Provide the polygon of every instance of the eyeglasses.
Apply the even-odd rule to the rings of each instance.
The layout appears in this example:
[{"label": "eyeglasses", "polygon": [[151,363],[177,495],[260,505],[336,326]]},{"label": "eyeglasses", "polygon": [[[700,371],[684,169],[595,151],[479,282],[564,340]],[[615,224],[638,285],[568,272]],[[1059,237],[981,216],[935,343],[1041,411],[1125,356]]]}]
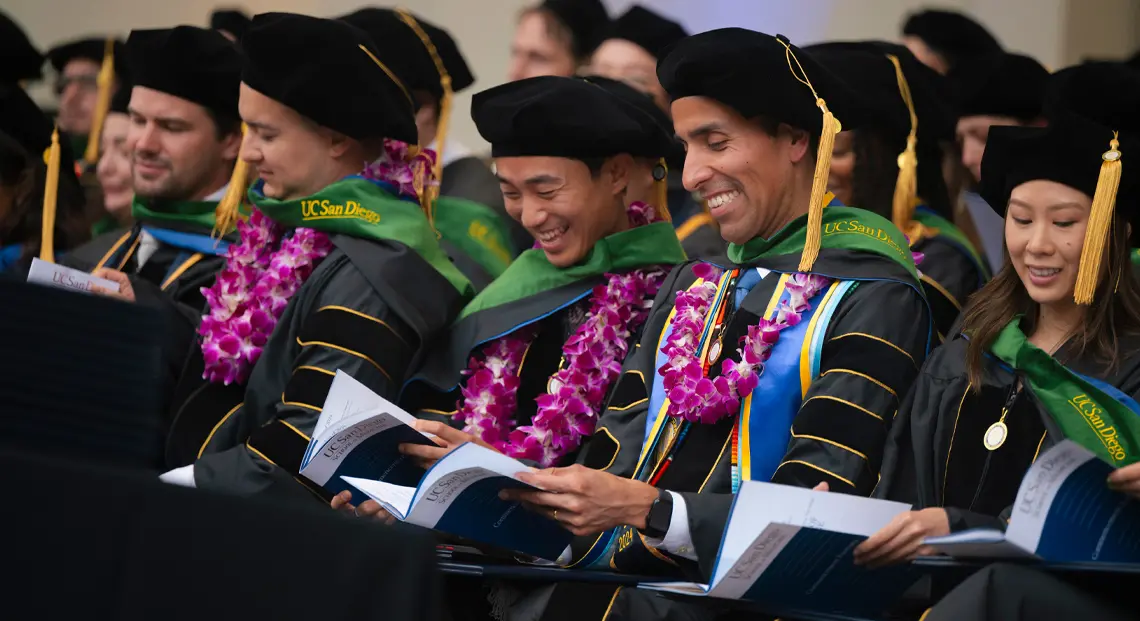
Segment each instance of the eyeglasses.
[{"label": "eyeglasses", "polygon": [[77,84],[84,90],[97,90],[98,86],[97,74],[81,74],[83,75],[65,76],[59,77],[55,85],[55,91],[57,96],[61,96],[68,87],[73,84]]}]

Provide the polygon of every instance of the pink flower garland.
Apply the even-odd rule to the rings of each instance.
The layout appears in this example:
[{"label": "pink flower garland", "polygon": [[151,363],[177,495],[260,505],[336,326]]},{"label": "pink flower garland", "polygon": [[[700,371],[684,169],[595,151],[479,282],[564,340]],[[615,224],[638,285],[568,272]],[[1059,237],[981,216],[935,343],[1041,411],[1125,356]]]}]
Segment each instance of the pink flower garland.
[{"label": "pink flower garland", "polygon": [[[468,378],[461,390],[462,398],[454,418],[465,425],[464,430],[511,456],[536,461],[547,468],[580,446],[583,438],[593,433],[603,403],[628,351],[628,340],[650,314],[647,302],[655,296],[665,275],[662,269],[649,269],[620,274],[606,274],[607,283],[594,288],[586,318],[565,343],[562,350],[566,366],[551,376],[547,393],[536,398],[537,408],[530,425],[515,428],[514,414],[517,408],[518,374],[522,360],[535,335],[532,329],[522,329],[495,340],[483,347],[479,357],[473,357],[464,373]],[[628,212],[631,226],[640,226],[657,220],[653,208],[643,203],[633,203]]]},{"label": "pink flower garland", "polygon": [[658,371],[663,376],[663,385],[670,402],[667,413],[691,422],[711,424],[739,411],[741,398],[754,390],[782,330],[796,325],[802,320],[802,313],[810,308],[809,300],[830,284],[829,279],[813,274],[793,274],[785,284],[790,297],[779,302],[774,319],[761,318],[756,326],[750,326],[737,351],[740,361],[727,358],[722,362],[721,375],[711,380],[706,377],[701,358],[696,353],[717,289],[717,282],[723,272],[710,264],[701,263],[694,266],[694,273],[705,282],[678,293],[675,305],[676,310],[671,333],[662,349],[668,360]]},{"label": "pink flower garland", "polygon": [[[208,303],[208,313],[204,315],[198,331],[205,364],[203,379],[213,383],[231,384],[245,382],[289,301],[333,247],[326,233],[307,228],[296,228],[292,236],[282,240],[284,229],[257,209],[253,209],[248,222],[238,221],[239,243],[229,246],[226,264],[211,287],[201,289]],[[362,174],[366,179],[391,183],[400,195],[418,200],[417,184],[431,183],[431,168],[435,155],[431,150],[421,150],[416,156],[408,158],[408,144],[392,140],[384,140],[385,156],[365,167]]]},{"label": "pink flower garland", "polygon": [[210,310],[203,317],[198,333],[202,336],[201,346],[205,364],[203,378],[213,383],[244,383],[290,299],[310,275],[316,266],[333,248],[328,236],[312,229],[298,228],[291,237],[282,240],[283,229],[257,209],[253,209],[248,222],[239,222],[240,243],[230,246],[227,252],[227,263],[212,287],[202,289]]}]

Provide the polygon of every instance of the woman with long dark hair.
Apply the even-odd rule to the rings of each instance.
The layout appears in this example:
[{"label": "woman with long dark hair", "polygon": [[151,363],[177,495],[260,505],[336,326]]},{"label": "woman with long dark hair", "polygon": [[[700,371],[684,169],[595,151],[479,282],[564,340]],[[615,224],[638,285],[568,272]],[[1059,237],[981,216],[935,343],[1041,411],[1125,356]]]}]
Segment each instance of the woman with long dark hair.
[{"label": "woman with long dark hair", "polygon": [[[1140,487],[1121,481],[1140,456],[1140,306],[1140,284],[1130,275],[1130,237],[1139,231],[1140,175],[1121,168],[1123,154],[1140,147],[1140,136],[1128,115],[1140,105],[1140,77],[1119,65],[1095,64],[1065,70],[1053,77],[1057,105],[1048,128],[1004,127],[992,129],[983,163],[982,195],[1005,219],[1004,268],[971,299],[963,317],[962,332],[931,355],[898,414],[885,455],[878,496],[915,503],[916,510],[904,514],[856,549],[856,560],[874,566],[902,561],[924,552],[923,539],[975,527],[1003,528],[1023,477],[1037,457],[1060,440],[1071,439],[1119,468],[1113,478],[1118,488],[1139,496]],[[1102,425],[1098,430],[1069,403],[1080,397],[1100,410]]]},{"label": "woman with long dark hair", "polygon": [[[32,258],[41,254],[44,198],[48,173],[47,156],[52,143],[53,125],[19,86],[0,86],[0,271],[26,270]],[[55,203],[54,252],[63,252],[89,239],[90,229],[83,208],[84,201],[83,192],[75,176],[73,159],[64,140],[60,145],[59,179]]]},{"label": "woman with long dark hair", "polygon": [[954,113],[947,105],[941,77],[915,59],[903,46],[877,42],[826,43],[808,48],[822,64],[859,87],[866,104],[875,110],[872,122],[854,130],[840,132],[835,140],[828,187],[842,203],[870,210],[889,219],[908,236],[912,249],[925,255],[919,267],[939,335],[947,338],[968,296],[984,284],[990,275],[986,262],[964,233],[954,225],[951,197],[943,175],[944,148],[954,141]]}]

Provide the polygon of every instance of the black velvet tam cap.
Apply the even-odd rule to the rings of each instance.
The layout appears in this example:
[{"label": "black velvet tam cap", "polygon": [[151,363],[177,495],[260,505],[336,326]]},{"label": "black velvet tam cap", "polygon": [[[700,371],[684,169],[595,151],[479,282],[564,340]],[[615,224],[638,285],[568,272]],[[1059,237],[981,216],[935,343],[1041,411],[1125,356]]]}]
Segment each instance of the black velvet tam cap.
[{"label": "black velvet tam cap", "polygon": [[819,64],[809,53],[789,43],[780,35],[775,36],[740,28],[723,28],[686,37],[668,48],[658,64],[657,71],[661,84],[674,100],[692,96],[708,97],[729,106],[746,118],[764,116],[819,135],[822,128],[822,114],[812,90],[802,80],[805,76],[845,129],[855,129],[869,118],[868,104],[845,82]]},{"label": "black velvet tam cap", "polygon": [[251,21],[248,15],[243,11],[235,9],[219,9],[213,11],[210,17],[210,28],[216,30],[223,30],[230,33],[240,40],[248,29]]},{"label": "black velvet tam cap", "polygon": [[1002,52],[995,55],[970,59],[956,66],[948,76],[957,93],[960,106],[960,116],[1006,116],[1025,122],[1033,121],[1041,116],[1049,72],[1037,61],[1027,56]]},{"label": "black velvet tam cap", "polygon": [[42,78],[42,67],[44,63],[44,56],[32,44],[23,29],[6,14],[0,10],[0,58],[5,59],[0,65],[0,83],[11,84],[26,80],[37,80]]},{"label": "black velvet tam cap", "polygon": [[544,0],[539,7],[548,11],[567,27],[573,37],[572,48],[573,54],[578,58],[586,57],[594,51],[606,36],[610,26],[608,14],[601,0]]},{"label": "black velvet tam cap", "polygon": [[169,29],[137,30],[131,32],[126,45],[131,77],[134,85],[152,89],[190,101],[226,118],[238,118],[238,101],[242,58],[237,46],[217,31],[184,25]]},{"label": "black velvet tam cap", "polygon": [[[69,62],[75,59],[84,59],[92,61],[101,66],[105,54],[107,37],[89,37],[72,41],[55,46],[48,51],[48,59],[55,70],[60,73]],[[125,45],[121,40],[115,39],[113,44],[114,68],[117,76],[123,76],[127,71]]]},{"label": "black velvet tam cap", "polygon": [[[340,18],[366,32],[384,58],[391,61],[390,67],[410,89],[426,91],[438,100],[442,95],[441,76],[431,55],[419,35],[392,9],[370,7],[361,9]],[[459,92],[471,86],[475,79],[455,41],[447,31],[413,14],[414,19],[430,40],[450,78],[452,91]]]},{"label": "black velvet tam cap", "polygon": [[1140,177],[1129,164],[1133,158],[1140,158],[1140,123],[1135,117],[1135,111],[1140,108],[1140,75],[1121,65],[1110,63],[1092,63],[1067,69],[1053,76],[1049,88],[1048,126],[1043,128],[1017,127],[992,127],[982,163],[981,194],[998,213],[1004,214],[1010,193],[1017,185],[1035,179],[1056,181],[1093,196],[1097,185],[1104,154],[1110,150],[1110,143],[1115,137],[1119,143],[1119,157],[1123,166],[1116,202],[1117,209],[1127,209],[1126,217],[1133,221],[1140,207]]},{"label": "black velvet tam cap", "polygon": [[614,21],[608,38],[627,40],[643,48],[655,58],[660,58],[663,51],[670,45],[689,35],[680,24],[639,5],[635,5]]},{"label": "black velvet tam cap", "polygon": [[1002,48],[999,42],[984,26],[962,13],[940,10],[925,10],[909,16],[903,26],[903,34],[918,37],[930,48],[945,57],[952,68],[963,60],[971,57],[988,56],[1000,52]]},{"label": "black velvet tam cap", "polygon": [[252,89],[293,109],[318,124],[358,140],[383,137],[418,144],[418,131],[414,120],[412,95],[385,59],[389,56],[378,53],[368,35],[362,30],[344,21],[286,13],[266,13],[255,16],[242,44],[247,59],[241,80]]},{"label": "black velvet tam cap", "polygon": [[901,93],[896,68],[890,57],[897,59],[910,92],[918,122],[918,138],[920,143],[951,140],[955,137],[956,113],[951,101],[952,97],[944,77],[920,62],[904,46],[880,41],[856,41],[852,42],[832,42],[809,46],[805,48],[821,65],[859,90],[859,94],[874,109],[874,124],[891,134],[905,138],[910,130],[909,112]]},{"label": "black velvet tam cap", "polygon": [[542,76],[509,83],[475,94],[472,103],[472,116],[481,135],[492,144],[492,157],[545,156],[579,159],[625,154],[655,158],[664,156],[672,148],[672,136],[655,118],[606,88],[581,78]]},{"label": "black velvet tam cap", "polygon": [[[0,132],[8,136],[22,147],[32,159],[37,160],[42,157],[50,146],[54,126],[52,122],[30,98],[23,89],[15,85],[0,85]],[[74,179],[74,157],[66,141],[60,138],[61,156],[60,176]]]}]

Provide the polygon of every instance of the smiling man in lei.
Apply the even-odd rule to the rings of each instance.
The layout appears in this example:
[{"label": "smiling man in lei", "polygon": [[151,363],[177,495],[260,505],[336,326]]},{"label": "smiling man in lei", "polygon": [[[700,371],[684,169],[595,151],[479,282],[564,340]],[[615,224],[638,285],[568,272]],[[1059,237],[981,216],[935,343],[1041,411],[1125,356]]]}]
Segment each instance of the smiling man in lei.
[{"label": "smiling man in lei", "polygon": [[[635,440],[607,446],[591,443],[574,466],[541,471],[527,478],[546,492],[518,492],[518,496],[578,533],[572,566],[709,578],[733,497],[742,480],[761,480],[867,496],[876,486],[883,447],[893,417],[927,353],[933,335],[929,312],[905,238],[886,218],[838,204],[825,191],[832,140],[842,121],[856,127],[865,115],[854,93],[783,38],[732,27],[692,36],[676,44],[658,65],[659,78],[671,96],[675,129],[686,145],[685,185],[707,199],[727,241],[733,265],[689,264],[675,269],[666,282],[596,432]],[[659,600],[637,596],[615,598],[609,613],[647,619],[647,612],[631,608]]]},{"label": "smiling man in lei", "polygon": [[409,93],[377,55],[365,33],[343,22],[283,13],[256,16],[242,43],[245,57],[239,109],[248,128],[240,158],[256,170],[259,179],[248,194],[253,207],[249,220],[238,224],[242,240],[229,249],[226,267],[206,294],[209,307],[200,327],[200,350],[193,352],[175,400],[176,417],[168,445],[168,481],[249,495],[313,498],[295,475],[335,371],[342,370],[386,398],[394,400],[410,366],[438,330],[446,326],[471,295],[471,285],[446,258],[419,204],[423,186],[430,182],[430,154],[415,154],[416,132]]},{"label": "smiling man in lei", "polygon": [[594,427],[629,349],[634,345],[662,280],[671,268],[685,259],[666,214],[640,201],[627,207],[625,198],[638,158],[661,157],[671,147],[671,137],[657,120],[604,89],[582,79],[547,76],[517,81],[475,95],[471,113],[482,136],[490,142],[507,209],[539,242],[466,307],[441,346],[416,377],[403,402],[422,416],[449,421],[504,453],[548,466],[571,463],[578,450],[593,435]]}]

